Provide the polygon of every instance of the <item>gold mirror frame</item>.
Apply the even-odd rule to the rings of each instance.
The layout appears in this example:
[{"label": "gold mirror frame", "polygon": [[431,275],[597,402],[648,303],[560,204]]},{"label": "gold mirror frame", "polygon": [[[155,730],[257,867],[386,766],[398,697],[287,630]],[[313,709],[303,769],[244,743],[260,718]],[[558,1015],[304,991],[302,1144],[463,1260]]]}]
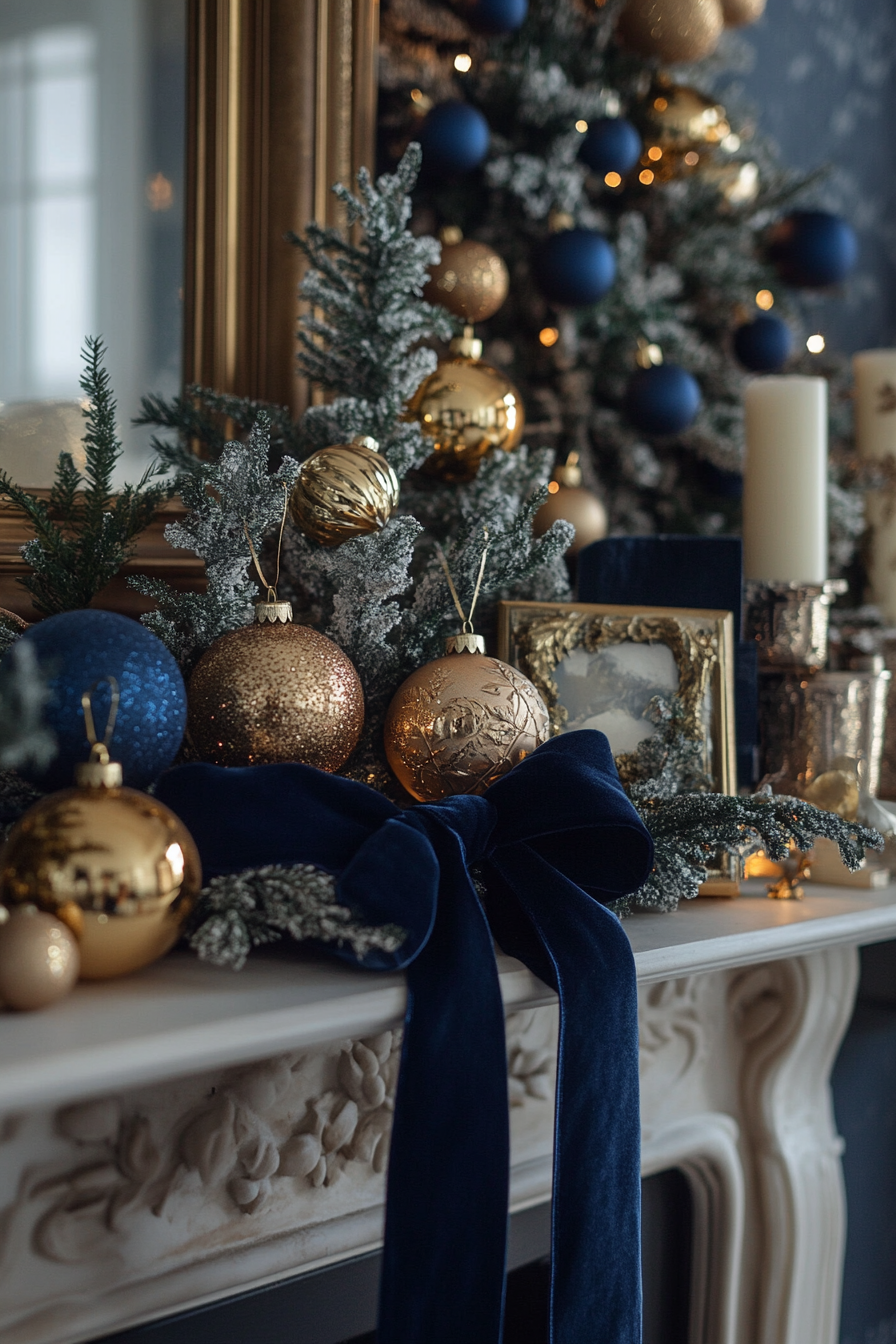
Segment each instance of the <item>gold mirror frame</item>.
[{"label": "gold mirror frame", "polygon": [[[309,219],[338,225],[341,209],[330,188],[336,181],[351,185],[359,167],[374,165],[378,0],[187,0],[187,123],[183,381],[273,402],[301,415],[310,392],[296,372],[295,355],[303,256],[284,237],[289,230],[300,231]],[[163,526],[183,512],[172,502],[141,538],[125,572],[142,571],[193,591],[203,583],[203,566],[194,556],[171,551],[162,535]],[[0,503],[0,604],[32,620],[37,615],[16,579],[28,571],[19,551],[31,532],[15,510]],[[149,605],[118,577],[96,604],[135,615]]]}]

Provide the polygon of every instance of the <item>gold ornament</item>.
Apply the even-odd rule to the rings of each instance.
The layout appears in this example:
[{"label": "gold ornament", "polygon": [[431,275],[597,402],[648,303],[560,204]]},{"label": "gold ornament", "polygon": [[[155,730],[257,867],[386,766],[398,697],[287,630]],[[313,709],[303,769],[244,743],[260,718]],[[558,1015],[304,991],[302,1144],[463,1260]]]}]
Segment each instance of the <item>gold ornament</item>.
[{"label": "gold ornament", "polygon": [[509,280],[507,268],[502,258],[486,244],[472,240],[464,240],[460,229],[450,226],[441,231],[442,250],[440,260],[430,272],[430,280],[424,289],[424,296],[430,303],[440,305],[468,324],[486,321],[497,312],[507,297]]},{"label": "gold ornament", "polygon": [[512,453],[521,443],[524,424],[524,409],[517,389],[502,372],[481,361],[482,342],[474,338],[472,327],[467,327],[463,336],[451,341],[452,358],[440,362],[435,370],[421,385],[409,402],[409,414],[418,421],[424,434],[433,439],[433,452],[423,466],[427,472],[449,483],[467,482],[475,478],[484,455],[492,448]]},{"label": "gold ornament", "polygon": [[0,876],[0,900],[10,907],[32,904],[65,923],[78,939],[82,979],[105,979],[125,974],[156,960],[174,945],[201,886],[201,866],[196,848],[186,828],[169,809],[145,793],[121,786],[121,765],[110,760],[108,751],[118,700],[118,686],[110,677],[112,705],[104,742],[96,742],[90,700],[94,686],[81,698],[92,752],[89,760],[76,767],[75,787],[51,794],[31,807],[12,829],[3,852]]},{"label": "gold ornament", "polygon": [[368,436],[357,436],[351,443],[326,447],[312,454],[303,464],[292,494],[291,510],[294,521],[309,536],[326,547],[338,546],[344,540],[383,529],[398,503],[400,485],[390,464],[377,450],[377,441]]},{"label": "gold ornament", "polygon": [[815,777],[802,791],[802,795],[805,800],[822,809],[836,814],[849,821],[857,820],[859,805],[859,788],[857,776],[853,770],[836,768],[826,771]]},{"label": "gold ornament", "polygon": [[578,453],[571,452],[565,464],[556,466],[549,487],[549,497],[535,515],[533,529],[537,538],[545,534],[556,520],[564,520],[572,523],[575,529],[575,536],[566,554],[573,557],[584,547],[606,536],[608,523],[606,508],[597,496],[582,486],[582,473],[578,463]]},{"label": "gold ornament", "polygon": [[[642,165],[653,172],[657,181],[663,182],[684,174],[697,172],[708,176],[711,171],[709,165],[712,152],[731,136],[731,128],[724,106],[689,86],[674,84],[662,75],[655,84],[647,102]],[[732,164],[723,166],[737,170],[742,166]],[[720,187],[728,185],[727,179]]]},{"label": "gold ornament", "polygon": [[0,906],[0,1005],[17,1010],[31,1010],[46,1007],[69,993],[78,978],[80,962],[78,943],[70,929],[60,921],[28,904],[9,912]]},{"label": "gold ornament", "polygon": [[442,556],[452,595],[463,623],[461,632],[446,641],[446,654],[412,673],[395,693],[387,713],[384,736],[387,759],[400,784],[416,799],[429,803],[459,793],[480,794],[544,742],[551,735],[548,711],[538,691],[526,677],[500,660],[485,656],[485,641],[473,633],[471,619],[481,583],[487,551],[486,546],[469,615],[465,617]]},{"label": "gold ornament", "polygon": [[712,53],[718,44],[724,27],[723,11],[719,0],[628,0],[619,19],[617,34],[622,45],[644,57],[657,57],[668,63],[697,61]]},{"label": "gold ornament", "polygon": [[721,0],[724,22],[726,27],[736,27],[749,25],[757,21],[765,11],[766,0]]}]

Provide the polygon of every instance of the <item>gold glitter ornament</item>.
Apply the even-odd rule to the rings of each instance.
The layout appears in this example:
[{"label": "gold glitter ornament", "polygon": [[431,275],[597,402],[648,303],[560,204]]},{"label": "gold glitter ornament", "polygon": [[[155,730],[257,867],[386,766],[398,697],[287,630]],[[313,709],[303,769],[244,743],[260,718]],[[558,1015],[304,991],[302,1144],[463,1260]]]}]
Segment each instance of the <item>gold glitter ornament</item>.
[{"label": "gold glitter ornament", "polygon": [[383,529],[399,501],[399,483],[389,463],[379,452],[377,441],[368,436],[357,436],[351,443],[326,447],[312,454],[303,464],[291,498],[291,516],[305,534],[324,546],[333,547],[348,539]]},{"label": "gold glitter ornament", "polygon": [[656,57],[670,63],[697,61],[712,53],[718,44],[724,27],[724,19],[720,0],[628,0],[619,19],[617,34],[622,46],[645,57]]},{"label": "gold glitter ornament", "polygon": [[455,316],[470,324],[488,320],[504,303],[509,289],[509,275],[504,261],[492,248],[481,242],[464,239],[460,229],[450,226],[441,231],[442,250],[440,260],[430,272],[430,279],[423,292],[427,301],[445,308]]},{"label": "gold glitter ornament", "polygon": [[451,341],[451,358],[440,362],[434,372],[426,378],[409,402],[409,414],[418,421],[424,434],[433,440],[433,452],[424,464],[424,471],[450,483],[466,482],[475,478],[484,455],[492,449],[513,452],[521,442],[524,424],[524,409],[518,391],[505,374],[480,360],[482,343],[474,337],[472,327],[468,327],[462,336]]},{"label": "gold glitter ornament", "polygon": [[77,941],[69,928],[60,921],[28,904],[14,909],[11,913],[0,906],[0,1005],[16,1010],[32,1010],[46,1007],[69,993],[78,979],[80,960]]},{"label": "gold glitter ornament", "polygon": [[170,809],[143,792],[122,786],[121,765],[109,759],[108,747],[118,702],[118,686],[110,677],[112,704],[104,742],[96,741],[90,702],[93,686],[82,699],[91,748],[91,759],[77,766],[75,787],[50,794],[30,808],[10,831],[0,864],[0,899],[8,908],[33,905],[66,924],[78,940],[81,978],[104,979],[126,974],[154,961],[173,946],[202,886],[199,855],[188,831]]},{"label": "gold glitter ornament", "polygon": [[465,617],[449,574],[449,587],[463,623],[461,632],[446,641],[446,654],[412,673],[398,689],[388,708],[383,737],[388,762],[402,786],[418,801],[433,802],[458,793],[481,794],[550,737],[549,713],[538,691],[526,677],[503,661],[485,655],[485,641],[473,633],[471,620],[484,570],[487,548],[483,556],[469,617]]},{"label": "gold glitter ornament", "polygon": [[566,554],[573,557],[584,547],[606,536],[608,523],[606,507],[594,493],[582,486],[582,473],[578,463],[578,453],[571,452],[565,464],[556,466],[550,485],[548,498],[538,511],[533,521],[533,532],[538,537],[543,536],[557,519],[570,522],[575,527],[575,536]]}]

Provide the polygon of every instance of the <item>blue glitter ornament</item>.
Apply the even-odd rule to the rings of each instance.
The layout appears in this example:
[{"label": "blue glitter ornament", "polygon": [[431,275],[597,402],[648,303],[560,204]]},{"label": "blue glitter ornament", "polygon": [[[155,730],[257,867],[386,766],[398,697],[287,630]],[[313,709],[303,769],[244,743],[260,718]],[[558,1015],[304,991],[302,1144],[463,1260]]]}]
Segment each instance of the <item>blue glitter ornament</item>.
[{"label": "blue glitter ornament", "polygon": [[464,15],[474,29],[485,34],[494,35],[515,31],[521,27],[527,15],[528,9],[528,0],[472,0],[462,7]]},{"label": "blue glitter ornament", "polygon": [[451,100],[435,105],[427,116],[420,133],[424,169],[429,177],[440,173],[451,175],[463,174],[479,166],[487,155],[490,142],[490,131],[485,117],[475,108],[461,101]]},{"label": "blue glitter ornament", "polygon": [[[75,764],[87,760],[91,750],[86,737],[81,698],[84,691],[100,678],[116,677],[120,688],[120,701],[112,743],[113,758],[122,764],[125,785],[143,789],[171,764],[183,739],[187,713],[186,690],[177,663],[160,640],[137,621],[110,612],[88,609],[55,615],[30,627],[20,638],[30,644],[49,681],[50,699],[43,714],[58,743],[59,753],[47,769],[22,771],[33,782],[46,790],[71,786]],[[105,723],[110,703],[110,687],[104,683],[97,688],[92,701],[97,724]]]},{"label": "blue glitter ornament", "polygon": [[784,280],[795,287],[821,288],[842,282],[854,267],[858,257],[858,240],[852,226],[841,218],[828,212],[816,210],[794,210],[772,229],[769,244],[769,255]]},{"label": "blue glitter ornament", "polygon": [[553,233],[537,249],[533,262],[533,270],[538,287],[549,302],[563,307],[578,307],[596,302],[608,292],[615,280],[616,265],[614,252],[605,238],[595,231],[579,227]]},{"label": "blue glitter ornament", "polygon": [[590,124],[579,152],[579,158],[594,172],[603,175],[613,171],[624,177],[637,163],[642,151],[642,139],[634,125],[625,118],[602,118]]},{"label": "blue glitter ornament", "polygon": [[733,338],[734,351],[740,363],[747,369],[754,372],[773,372],[781,368],[790,356],[793,348],[793,335],[787,324],[775,316],[764,314],[736,328]]},{"label": "blue glitter ornament", "polygon": [[702,397],[698,383],[688,371],[674,364],[664,363],[645,369],[638,369],[629,380],[625,405],[626,414],[635,427],[648,434],[665,435],[679,433],[692,423],[700,408]]}]

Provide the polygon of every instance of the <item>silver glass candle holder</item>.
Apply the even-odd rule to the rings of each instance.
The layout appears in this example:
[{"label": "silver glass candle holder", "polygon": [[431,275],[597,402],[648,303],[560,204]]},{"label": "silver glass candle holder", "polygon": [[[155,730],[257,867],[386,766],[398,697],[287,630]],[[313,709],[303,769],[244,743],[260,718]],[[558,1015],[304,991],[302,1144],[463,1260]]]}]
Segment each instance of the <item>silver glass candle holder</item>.
[{"label": "silver glass candle holder", "polygon": [[760,754],[762,775],[781,775],[801,788],[829,769],[846,769],[855,773],[861,791],[876,796],[879,788],[887,717],[887,699],[892,673],[886,670],[863,671],[824,671],[760,675]]},{"label": "silver glass candle holder", "polygon": [[817,585],[790,583],[769,584],[757,581],[745,582],[744,640],[757,642],[760,669],[770,670],[823,668],[827,660],[829,609],[835,597],[848,589],[845,580],[829,580]]}]

